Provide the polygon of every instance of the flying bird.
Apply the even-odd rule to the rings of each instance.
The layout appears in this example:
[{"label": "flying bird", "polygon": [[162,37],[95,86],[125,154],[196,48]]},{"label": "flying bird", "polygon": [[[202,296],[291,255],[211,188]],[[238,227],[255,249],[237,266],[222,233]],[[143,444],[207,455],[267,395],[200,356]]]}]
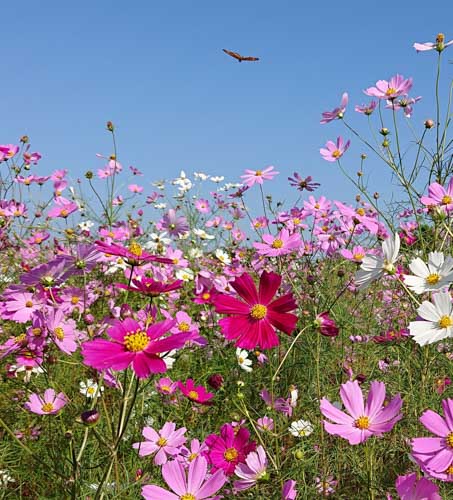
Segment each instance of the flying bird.
[{"label": "flying bird", "polygon": [[222,49],[226,54],[232,57],[240,62],[245,61],[258,61],[259,59],[258,57],[248,56],[243,56],[236,52],[230,51],[226,49]]}]

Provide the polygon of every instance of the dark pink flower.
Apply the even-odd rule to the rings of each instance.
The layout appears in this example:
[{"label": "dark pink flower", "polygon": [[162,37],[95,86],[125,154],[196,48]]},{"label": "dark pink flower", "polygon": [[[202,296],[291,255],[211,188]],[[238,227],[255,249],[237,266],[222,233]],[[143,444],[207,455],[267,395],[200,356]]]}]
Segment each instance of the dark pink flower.
[{"label": "dark pink flower", "polygon": [[211,404],[210,400],[214,397],[214,393],[207,392],[206,388],[202,386],[195,386],[193,379],[187,379],[185,384],[179,381],[177,383],[178,387],[185,396],[190,400],[197,403],[206,405]]},{"label": "dark pink flower", "polygon": [[105,254],[111,256],[111,255],[122,257],[130,266],[139,266],[146,263],[153,262],[158,262],[168,264],[172,263],[171,259],[150,254],[143,250],[141,246],[137,242],[133,241],[130,244],[128,248],[114,243],[107,244],[107,243],[100,241],[95,241],[97,248]]},{"label": "dark pink flower", "polygon": [[331,111],[323,112],[322,115],[322,119],[320,122],[321,124],[325,124],[330,122],[336,119],[342,119],[346,110],[346,107],[348,103],[348,95],[345,91],[342,96],[340,106]]},{"label": "dark pink flower", "polygon": [[317,315],[315,321],[315,325],[319,330],[319,331],[323,336],[332,337],[336,337],[339,333],[339,329],[334,320],[332,320],[327,312],[324,312]]},{"label": "dark pink flower", "polygon": [[402,476],[398,476],[395,486],[401,500],[442,500],[442,498],[439,494],[439,490],[437,486],[429,480],[423,477],[421,477],[418,481],[416,472],[415,473]]}]

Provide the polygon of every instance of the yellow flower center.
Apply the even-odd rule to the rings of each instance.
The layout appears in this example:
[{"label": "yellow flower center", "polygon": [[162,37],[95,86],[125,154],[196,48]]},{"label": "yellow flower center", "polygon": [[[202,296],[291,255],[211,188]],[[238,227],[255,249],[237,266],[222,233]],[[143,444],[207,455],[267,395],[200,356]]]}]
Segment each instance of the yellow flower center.
[{"label": "yellow flower center", "polygon": [[33,302],[29,300],[25,302],[25,306],[28,308],[34,307],[33,306]]},{"label": "yellow flower center", "polygon": [[163,437],[160,437],[157,442],[157,445],[161,447],[165,446],[167,443],[167,439]]},{"label": "yellow flower center", "polygon": [[180,496],[180,500],[196,500],[196,498],[193,494],[189,493],[185,493],[184,495]]},{"label": "yellow flower center", "polygon": [[232,462],[237,459],[238,455],[238,451],[234,448],[233,447],[225,450],[224,455],[225,460],[229,462]]},{"label": "yellow flower center", "polygon": [[124,338],[124,345],[128,351],[137,352],[142,351],[148,346],[149,342],[149,338],[146,332],[138,330],[126,335]]},{"label": "yellow flower center", "polygon": [[78,304],[80,300],[81,299],[77,296],[73,296],[71,299],[71,303],[74,305]]},{"label": "yellow flower center", "polygon": [[254,319],[257,320],[261,320],[266,317],[267,311],[267,307],[261,304],[256,304],[251,308],[250,312],[250,316]]},{"label": "yellow flower center", "polygon": [[257,170],[255,173],[256,176],[261,176],[262,175],[262,171],[261,170]]},{"label": "yellow flower center", "polygon": [[354,260],[359,261],[360,261],[364,258],[364,254],[362,253],[357,253],[353,254],[353,256]]},{"label": "yellow flower center", "polygon": [[445,474],[449,475],[453,475],[453,465],[451,465],[445,470]]},{"label": "yellow flower center", "polygon": [[440,328],[447,328],[453,325],[453,321],[451,316],[445,315],[440,318],[439,323]]},{"label": "yellow flower center", "polygon": [[87,393],[91,395],[93,395],[95,393],[95,389],[94,387],[90,387],[87,389]]},{"label": "yellow flower center", "polygon": [[298,432],[299,436],[303,437],[307,435],[307,431],[304,429],[300,429]]},{"label": "yellow flower center", "polygon": [[190,330],[190,325],[186,322],[182,322],[178,324],[178,329],[182,332],[186,332]]},{"label": "yellow flower center", "polygon": [[21,334],[17,336],[16,336],[14,340],[16,344],[19,344],[23,342],[26,338],[26,334]]},{"label": "yellow flower center", "polygon": [[189,399],[197,401],[199,396],[197,391],[191,390],[188,394]]},{"label": "yellow flower center", "polygon": [[161,388],[162,392],[167,392],[168,394],[171,390],[170,386],[166,385],[162,385]]},{"label": "yellow flower center", "polygon": [[238,357],[238,362],[239,364],[243,364],[245,360],[245,358],[241,356]]},{"label": "yellow flower center", "polygon": [[440,275],[436,273],[431,273],[433,274],[429,274],[426,278],[426,282],[431,285],[437,284],[440,280],[441,279]]},{"label": "yellow flower center", "polygon": [[396,89],[392,87],[389,87],[386,92],[387,97],[388,96],[390,96],[395,93],[396,93]]},{"label": "yellow flower center", "polygon": [[191,462],[194,460],[195,460],[195,458],[199,455],[196,453],[191,453],[188,457],[188,461]]},{"label": "yellow flower center", "polygon": [[129,251],[134,255],[138,257],[139,257],[142,255],[143,251],[141,247],[138,243],[133,241],[130,245],[129,247]]},{"label": "yellow flower center", "polygon": [[283,247],[283,241],[280,239],[275,239],[272,244],[272,248],[279,249]]},{"label": "yellow flower center", "polygon": [[179,259],[175,258],[172,260],[172,263],[176,265],[177,264],[179,263]]},{"label": "yellow flower center", "polygon": [[366,212],[365,211],[363,208],[358,208],[356,211],[357,214],[361,216],[364,216]]},{"label": "yellow flower center", "polygon": [[43,412],[48,413],[54,410],[54,407],[52,403],[50,402],[46,402],[48,403],[43,404],[41,409],[42,409]]},{"label": "yellow flower center", "polygon": [[38,237],[35,238],[35,243],[39,244],[42,243],[43,239],[44,238]]},{"label": "yellow flower center", "polygon": [[443,43],[445,39],[445,35],[442,33],[438,33],[438,34],[436,38],[436,42],[439,43]]},{"label": "yellow flower center", "polygon": [[205,300],[208,300],[210,297],[210,293],[206,292],[202,294],[202,298]]},{"label": "yellow flower center", "polygon": [[65,217],[67,217],[69,213],[67,209],[62,209],[60,212],[60,216]]},{"label": "yellow flower center", "polygon": [[62,341],[63,340],[65,336],[64,331],[62,327],[57,327],[54,329],[54,333],[58,340]]},{"label": "yellow flower center", "polygon": [[453,432],[450,432],[446,438],[446,444],[451,448],[453,448]]},{"label": "yellow flower center", "polygon": [[339,158],[341,155],[341,151],[337,149],[332,152],[332,156],[335,158]]},{"label": "yellow flower center", "polygon": [[442,204],[445,205],[451,204],[453,200],[451,196],[447,195],[444,195],[442,198]]},{"label": "yellow flower center", "polygon": [[369,419],[367,416],[362,416],[355,420],[355,425],[358,429],[363,430],[368,429],[370,424]]}]

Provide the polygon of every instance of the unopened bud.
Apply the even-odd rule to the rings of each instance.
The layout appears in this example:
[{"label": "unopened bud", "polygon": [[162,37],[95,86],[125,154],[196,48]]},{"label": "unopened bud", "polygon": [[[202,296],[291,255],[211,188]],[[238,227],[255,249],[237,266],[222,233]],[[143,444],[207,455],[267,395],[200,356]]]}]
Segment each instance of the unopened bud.
[{"label": "unopened bud", "polygon": [[382,128],[381,129],[379,133],[385,137],[386,136],[390,133],[388,128],[384,127]]},{"label": "unopened bud", "polygon": [[389,146],[389,142],[388,140],[384,140],[382,143],[382,147],[387,148]]},{"label": "unopened bud", "polygon": [[362,171],[358,171],[357,174],[358,178],[359,177],[363,176],[363,172]]},{"label": "unopened bud", "polygon": [[90,180],[91,179],[92,179],[94,174],[93,173],[92,171],[88,171],[85,173],[85,177]]},{"label": "unopened bud", "polygon": [[376,200],[378,199],[380,195],[378,194],[380,193],[376,192],[373,194],[373,198]]},{"label": "unopened bud", "polygon": [[114,130],[114,126],[112,122],[110,121],[109,120],[106,124],[107,130],[111,132],[115,131]]},{"label": "unopened bud", "polygon": [[356,195],[355,199],[358,204],[361,200],[361,197],[358,193],[358,195]]},{"label": "unopened bud", "polygon": [[20,139],[20,142],[24,144],[27,144],[29,141],[29,137],[27,135],[23,135]]},{"label": "unopened bud", "polygon": [[364,153],[361,154],[361,159],[364,160],[367,158],[367,155]]},{"label": "unopened bud", "polygon": [[93,410],[88,410],[83,412],[81,415],[81,419],[82,423],[88,426],[92,426],[96,424],[99,420],[101,415],[100,414],[96,409],[91,409]]},{"label": "unopened bud", "polygon": [[425,119],[424,125],[426,129],[430,129],[434,127],[434,121],[431,119],[427,119],[426,121]]}]

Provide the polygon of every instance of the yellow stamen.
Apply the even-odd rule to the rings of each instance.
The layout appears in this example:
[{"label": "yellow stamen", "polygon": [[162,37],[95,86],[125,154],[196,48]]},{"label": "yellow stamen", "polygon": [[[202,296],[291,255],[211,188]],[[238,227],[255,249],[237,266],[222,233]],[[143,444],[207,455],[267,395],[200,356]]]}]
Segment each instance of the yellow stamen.
[{"label": "yellow stamen", "polygon": [[43,412],[48,413],[52,411],[53,411],[54,407],[52,403],[50,402],[46,402],[48,403],[43,404],[41,409],[42,409]]},{"label": "yellow stamen", "polygon": [[342,154],[340,150],[337,149],[332,152],[332,156],[337,159],[337,158],[341,157]]},{"label": "yellow stamen", "polygon": [[356,211],[357,214],[361,216],[364,216],[366,213],[364,209],[362,208],[358,208]]},{"label": "yellow stamen", "polygon": [[267,307],[261,304],[257,304],[252,307],[250,311],[250,315],[253,319],[257,320],[261,320],[266,317],[267,311]]},{"label": "yellow stamen", "polygon": [[447,328],[453,326],[453,320],[451,316],[445,315],[441,317],[438,324],[439,324],[440,328]]},{"label": "yellow stamen", "polygon": [[443,205],[447,205],[452,203],[453,199],[452,197],[448,195],[444,195],[441,201]]},{"label": "yellow stamen", "polygon": [[396,89],[392,87],[389,87],[386,92],[387,97],[388,96],[390,96],[395,93],[396,93]]},{"label": "yellow stamen", "polygon": [[29,300],[25,302],[25,306],[28,308],[34,307],[33,306],[33,302]]},{"label": "yellow stamen", "polygon": [[133,255],[139,257],[142,255],[143,251],[141,247],[137,242],[134,241],[130,243],[129,250]]},{"label": "yellow stamen", "polygon": [[78,304],[80,300],[81,299],[77,296],[73,296],[71,299],[71,303],[74,305]]},{"label": "yellow stamen", "polygon": [[188,323],[183,321],[184,322],[179,323],[178,326],[179,331],[184,332],[186,332],[190,330],[190,325]]},{"label": "yellow stamen", "polygon": [[196,498],[193,494],[189,493],[185,493],[184,495],[180,496],[180,500],[196,500]]},{"label": "yellow stamen", "polygon": [[128,334],[124,338],[124,345],[128,351],[137,352],[143,351],[147,347],[149,343],[149,338],[146,332],[138,330]]},{"label": "yellow stamen", "polygon": [[194,400],[198,400],[199,396],[197,391],[191,390],[188,394],[189,399]]},{"label": "yellow stamen", "polygon": [[367,416],[362,416],[355,420],[355,425],[358,429],[363,430],[368,429],[370,424],[369,419]]},{"label": "yellow stamen", "polygon": [[353,254],[353,256],[354,260],[359,261],[360,261],[364,258],[364,254],[362,253],[357,253]]},{"label": "yellow stamen", "polygon": [[451,448],[453,448],[453,432],[450,432],[446,438],[446,444]]},{"label": "yellow stamen", "polygon": [[272,244],[272,248],[277,249],[279,249],[283,247],[283,241],[280,239],[275,239]]},{"label": "yellow stamen", "polygon": [[257,170],[255,173],[256,176],[261,176],[262,175],[262,171],[261,170]]},{"label": "yellow stamen", "polygon": [[449,475],[453,475],[453,465],[451,465],[446,469],[445,474]]},{"label": "yellow stamen", "polygon": [[229,462],[232,462],[237,459],[238,455],[238,451],[234,448],[229,448],[225,450],[224,455],[225,460]]},{"label": "yellow stamen", "polygon": [[54,329],[54,333],[58,340],[62,341],[63,340],[65,336],[64,331],[62,327],[57,327]]},{"label": "yellow stamen", "polygon": [[426,279],[427,284],[432,285],[437,284],[440,280],[441,279],[440,275],[436,273],[432,273],[427,276]]},{"label": "yellow stamen", "polygon": [[163,437],[160,437],[157,442],[157,445],[161,447],[165,446],[167,443],[167,439]]}]

